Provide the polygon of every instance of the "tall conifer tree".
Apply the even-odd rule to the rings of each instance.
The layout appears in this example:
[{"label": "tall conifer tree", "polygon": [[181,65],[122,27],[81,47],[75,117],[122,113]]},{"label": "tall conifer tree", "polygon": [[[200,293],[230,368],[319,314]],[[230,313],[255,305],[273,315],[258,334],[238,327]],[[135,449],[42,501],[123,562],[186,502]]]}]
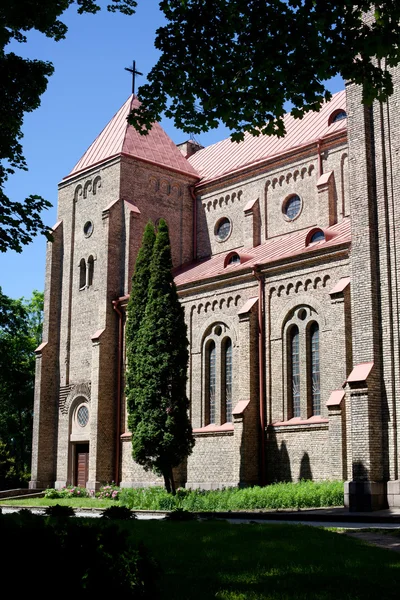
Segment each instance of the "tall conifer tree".
[{"label": "tall conifer tree", "polygon": [[127,320],[125,333],[127,366],[126,377],[126,394],[128,410],[128,427],[131,427],[130,420],[130,416],[134,409],[134,390],[135,380],[134,376],[137,336],[141,322],[144,317],[147,300],[148,288],[150,277],[150,267],[155,239],[155,233],[153,224],[150,221],[145,228],[142,240],[142,244],[137,257],[134,273],[132,277],[132,284],[130,298],[127,307]]},{"label": "tall conifer tree", "polygon": [[170,243],[167,224],[161,219],[151,260],[150,277],[145,314],[137,334],[136,353],[133,357],[135,378],[133,389],[134,409],[130,415],[130,428],[132,432],[132,452],[134,460],[145,467],[163,475],[167,491],[174,493],[175,489],[172,469],[177,466],[191,453],[194,443],[191,427],[187,412],[189,404],[186,395],[188,352],[187,328],[184,319],[183,309],[179,301],[172,274],[172,264]]}]

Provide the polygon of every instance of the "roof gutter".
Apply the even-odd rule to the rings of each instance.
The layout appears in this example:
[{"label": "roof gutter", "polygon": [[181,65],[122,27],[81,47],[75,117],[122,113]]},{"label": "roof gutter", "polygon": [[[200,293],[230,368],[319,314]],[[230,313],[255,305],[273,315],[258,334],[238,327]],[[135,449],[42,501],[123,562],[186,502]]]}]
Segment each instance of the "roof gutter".
[{"label": "roof gutter", "polygon": [[193,201],[193,260],[197,260],[197,200],[194,189],[194,185],[190,185],[189,188],[190,193]]},{"label": "roof gutter", "polygon": [[117,378],[117,417],[116,428],[115,451],[115,473],[114,480],[117,486],[120,481],[119,475],[120,459],[121,450],[120,449],[121,439],[120,441],[121,431],[121,409],[122,401],[121,403],[122,387],[122,356],[123,334],[123,316],[119,307],[120,299],[112,301],[113,308],[118,316],[118,355]]}]

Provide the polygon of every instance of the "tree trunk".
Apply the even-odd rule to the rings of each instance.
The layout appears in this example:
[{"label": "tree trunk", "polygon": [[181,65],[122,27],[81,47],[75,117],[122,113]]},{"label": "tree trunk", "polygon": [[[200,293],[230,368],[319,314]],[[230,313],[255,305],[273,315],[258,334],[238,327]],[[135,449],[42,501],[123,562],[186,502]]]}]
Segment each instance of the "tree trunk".
[{"label": "tree trunk", "polygon": [[165,472],[163,472],[164,482],[167,493],[171,493],[171,489],[169,473]]},{"label": "tree trunk", "polygon": [[170,468],[170,481],[172,494],[175,495],[176,493],[176,491],[174,479],[173,472],[172,468]]}]

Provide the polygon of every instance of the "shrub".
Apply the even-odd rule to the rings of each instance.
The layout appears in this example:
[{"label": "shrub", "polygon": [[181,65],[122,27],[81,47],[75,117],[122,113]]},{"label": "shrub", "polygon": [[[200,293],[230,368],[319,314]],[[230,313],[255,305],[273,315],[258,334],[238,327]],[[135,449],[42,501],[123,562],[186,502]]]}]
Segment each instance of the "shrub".
[{"label": "shrub", "polygon": [[100,499],[106,499],[106,498],[114,500],[118,500],[121,490],[121,488],[113,484],[108,484],[106,485],[101,487],[99,491],[99,492],[96,493],[96,497]]},{"label": "shrub", "polygon": [[165,520],[174,521],[184,521],[197,520],[197,516],[193,513],[189,511],[177,508],[175,508],[175,509],[168,513],[164,518]]},{"label": "shrub", "polygon": [[77,486],[65,486],[60,489],[49,488],[45,490],[45,498],[56,499],[65,498],[80,497],[84,498],[85,497],[90,497],[90,492],[85,488]]},{"label": "shrub", "polygon": [[[117,595],[142,600],[152,600],[157,597],[155,587],[157,580],[158,566],[141,543],[133,546],[128,534],[112,524],[96,519],[85,522],[79,520],[51,521],[42,518],[34,519],[30,523],[16,513],[9,515],[3,515],[1,519],[1,542],[7,550],[2,557],[2,569],[12,581],[20,581],[22,564],[24,580],[33,581],[46,565],[46,587],[55,590],[68,572],[68,587],[76,598],[87,594],[100,597]],[[32,539],[36,540],[34,551],[32,553]]]},{"label": "shrub", "polygon": [[132,513],[130,509],[124,506],[114,505],[116,506],[111,506],[104,510],[102,516],[103,519],[114,520],[128,520],[135,519],[138,517],[133,513]]},{"label": "shrub", "polygon": [[53,517],[61,518],[73,516],[75,515],[75,511],[72,507],[63,505],[55,504],[56,505],[49,506],[45,509],[44,513],[46,516]]}]

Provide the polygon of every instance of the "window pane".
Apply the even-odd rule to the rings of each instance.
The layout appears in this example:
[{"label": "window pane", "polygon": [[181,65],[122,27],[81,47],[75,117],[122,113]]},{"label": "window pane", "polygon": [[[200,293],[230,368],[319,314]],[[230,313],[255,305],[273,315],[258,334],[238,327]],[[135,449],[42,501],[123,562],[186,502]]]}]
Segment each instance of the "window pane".
[{"label": "window pane", "polygon": [[216,389],[216,350],[215,345],[213,342],[209,347],[209,423],[215,423],[216,411],[216,403],[215,399]]},{"label": "window pane", "polygon": [[226,422],[232,422],[232,345],[231,340],[227,340],[225,348],[225,404]]},{"label": "window pane", "polygon": [[321,415],[320,386],[320,371],[319,348],[319,327],[315,322],[311,328],[310,332],[311,338],[311,378],[312,400],[312,415]]},{"label": "window pane", "polygon": [[299,332],[297,327],[292,330],[291,349],[291,356],[292,378],[292,397],[293,413],[293,417],[300,417],[300,371],[299,348]]}]

